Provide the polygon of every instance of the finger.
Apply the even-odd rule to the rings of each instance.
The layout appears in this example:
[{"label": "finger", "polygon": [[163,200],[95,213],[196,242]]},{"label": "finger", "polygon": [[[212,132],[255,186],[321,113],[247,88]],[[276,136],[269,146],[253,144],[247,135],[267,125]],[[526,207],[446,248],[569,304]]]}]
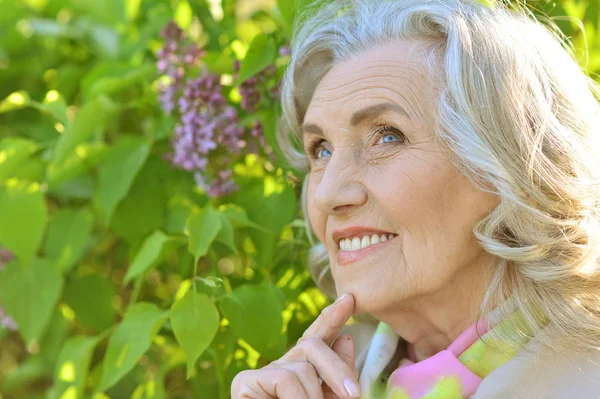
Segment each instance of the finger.
[{"label": "finger", "polygon": [[298,341],[299,343],[307,339],[314,338],[320,339],[328,345],[332,344],[345,324],[353,313],[354,309],[354,297],[348,293],[339,298],[336,302],[326,307],[312,324],[311,324]]},{"label": "finger", "polygon": [[282,368],[265,368],[256,370],[246,370],[238,373],[232,382],[232,386],[231,393],[232,399],[300,399],[310,399],[305,392],[303,387],[298,377],[293,371]]},{"label": "finger", "polygon": [[300,381],[308,398],[313,399],[323,399],[323,391],[319,377],[315,368],[312,364],[302,361],[297,361],[295,362],[286,362],[278,365],[276,367],[285,368],[294,372]]},{"label": "finger", "polygon": [[[314,337],[305,340],[297,345],[287,356],[288,361],[293,360],[302,360],[312,364],[321,380],[330,387],[332,391],[342,398],[349,398],[358,397],[360,392],[354,370],[331,349],[325,342],[320,339]],[[353,385],[354,389],[350,391],[347,389]]]},{"label": "finger", "polygon": [[356,379],[359,377],[359,374],[355,364],[355,356],[356,358],[354,340],[352,334],[342,334],[334,343],[331,348],[352,370]]},{"label": "finger", "polygon": [[[358,381],[359,373],[355,365],[355,348],[354,341],[352,335],[348,334],[344,334],[337,339],[332,346],[331,349],[352,369],[355,380]],[[329,386],[325,386],[323,389],[325,399],[332,399],[337,398],[337,395],[333,392]]]}]

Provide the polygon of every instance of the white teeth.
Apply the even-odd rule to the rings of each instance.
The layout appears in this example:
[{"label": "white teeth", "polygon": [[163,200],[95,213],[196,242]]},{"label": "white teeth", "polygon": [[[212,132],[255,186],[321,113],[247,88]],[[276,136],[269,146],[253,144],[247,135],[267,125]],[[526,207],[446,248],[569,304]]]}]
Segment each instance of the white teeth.
[{"label": "white teeth", "polygon": [[371,241],[369,236],[363,236],[362,240],[361,241],[361,248],[363,248],[371,245]]},{"label": "white teeth", "polygon": [[358,237],[341,239],[339,242],[339,248],[344,251],[354,251],[382,242],[384,242],[395,237],[397,234],[384,234],[380,235],[374,234],[370,236],[367,235],[362,237],[362,239]]}]

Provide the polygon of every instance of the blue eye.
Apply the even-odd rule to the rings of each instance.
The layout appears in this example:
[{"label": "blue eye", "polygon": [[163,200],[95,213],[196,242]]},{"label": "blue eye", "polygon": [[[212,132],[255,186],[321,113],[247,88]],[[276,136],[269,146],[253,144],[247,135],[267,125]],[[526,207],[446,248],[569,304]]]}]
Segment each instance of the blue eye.
[{"label": "blue eye", "polygon": [[[393,127],[386,125],[375,132],[376,135],[383,139],[383,144],[399,142],[405,142],[405,136],[397,129]],[[309,144],[307,151],[307,153],[311,159],[318,159],[323,158],[318,154],[322,154],[323,156],[331,156],[331,152],[321,145],[325,140],[321,139],[317,139]],[[326,151],[329,155],[321,153],[320,149]],[[385,139],[390,137],[392,139]]]},{"label": "blue eye", "polygon": [[[392,134],[386,134],[381,137],[383,137],[383,141],[389,143],[389,142],[400,141],[398,137],[396,135]],[[395,140],[390,141],[390,140],[385,141],[385,137],[391,137],[395,139]]]},{"label": "blue eye", "polygon": [[[331,155],[331,154],[326,148],[322,148],[323,150],[327,152]],[[319,158],[319,152],[317,152],[317,158]]]}]

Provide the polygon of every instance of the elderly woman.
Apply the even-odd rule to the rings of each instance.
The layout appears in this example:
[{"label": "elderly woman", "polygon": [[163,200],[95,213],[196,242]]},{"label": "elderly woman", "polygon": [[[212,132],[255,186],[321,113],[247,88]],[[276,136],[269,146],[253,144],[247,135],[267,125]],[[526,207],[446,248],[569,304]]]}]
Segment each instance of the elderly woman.
[{"label": "elderly woman", "polygon": [[292,165],[308,171],[303,190],[303,208],[316,238],[309,267],[321,290],[340,300],[326,308],[298,342],[285,356],[261,369],[239,372],[232,384],[232,398],[353,398],[600,399],[600,161],[598,86],[583,73],[554,25],[542,25],[524,10],[457,0],[357,0],[328,2],[300,18],[292,42],[292,57],[282,89],[285,128],[279,139]]}]

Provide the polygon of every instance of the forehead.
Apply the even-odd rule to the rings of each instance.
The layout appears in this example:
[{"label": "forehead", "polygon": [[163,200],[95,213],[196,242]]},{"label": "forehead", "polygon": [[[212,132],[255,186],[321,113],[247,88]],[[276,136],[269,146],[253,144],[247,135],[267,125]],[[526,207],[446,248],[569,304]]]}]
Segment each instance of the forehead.
[{"label": "forehead", "polygon": [[419,123],[426,119],[425,104],[433,98],[434,93],[426,73],[423,57],[426,43],[418,40],[398,40],[359,54],[347,61],[341,62],[333,66],[320,81],[314,93],[305,115],[305,122],[317,121],[327,125],[325,116],[344,117],[347,121],[354,110],[367,106],[388,101],[399,105],[404,108],[413,122]]}]

